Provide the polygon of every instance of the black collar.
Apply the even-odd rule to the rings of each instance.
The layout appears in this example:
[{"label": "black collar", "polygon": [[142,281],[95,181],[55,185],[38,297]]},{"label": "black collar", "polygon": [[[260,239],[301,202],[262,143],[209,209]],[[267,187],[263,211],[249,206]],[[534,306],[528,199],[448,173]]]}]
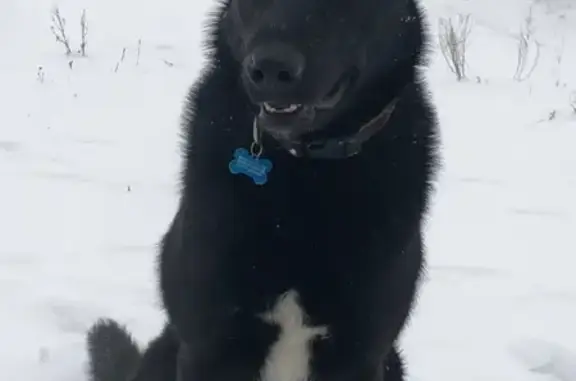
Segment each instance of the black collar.
[{"label": "black collar", "polygon": [[341,159],[350,157],[358,154],[362,149],[362,145],[370,139],[386,125],[393,113],[400,98],[396,97],[375,117],[364,125],[355,133],[338,137],[323,139],[319,139],[301,142],[278,141],[290,154],[296,157],[304,157],[318,159]]}]

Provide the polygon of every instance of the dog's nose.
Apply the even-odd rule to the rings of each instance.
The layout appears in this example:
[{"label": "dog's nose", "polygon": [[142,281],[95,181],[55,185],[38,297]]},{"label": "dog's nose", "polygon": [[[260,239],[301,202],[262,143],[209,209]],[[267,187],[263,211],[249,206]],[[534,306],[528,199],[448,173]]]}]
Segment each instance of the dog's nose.
[{"label": "dog's nose", "polygon": [[254,50],[246,59],[244,63],[244,69],[252,87],[259,92],[281,92],[286,91],[294,87],[301,81],[305,63],[304,56],[296,50],[284,45],[274,45],[272,46],[260,47]]}]

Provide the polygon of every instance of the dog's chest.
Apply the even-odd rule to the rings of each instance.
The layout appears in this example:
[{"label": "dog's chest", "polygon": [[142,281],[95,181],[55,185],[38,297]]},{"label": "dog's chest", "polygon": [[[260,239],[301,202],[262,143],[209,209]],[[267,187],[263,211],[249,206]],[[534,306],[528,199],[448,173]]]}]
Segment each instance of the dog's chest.
[{"label": "dog's chest", "polygon": [[237,178],[234,187],[235,207],[242,212],[248,222],[272,226],[280,231],[295,231],[310,232],[310,225],[315,226],[314,231],[321,236],[323,231],[334,233],[334,229],[350,228],[350,221],[355,219],[357,224],[373,224],[375,218],[384,217],[381,213],[386,195],[386,190],[374,175],[364,168],[346,168],[339,170],[337,166],[323,168],[291,167],[285,168],[280,162],[271,172],[267,183],[260,186],[254,185],[245,179]]},{"label": "dog's chest", "polygon": [[375,191],[364,192],[347,186],[331,187],[326,185],[316,186],[310,184],[308,188],[299,186],[287,186],[249,197],[249,201],[240,199],[237,205],[241,209],[242,223],[251,227],[252,234],[257,234],[259,242],[288,249],[308,255],[312,252],[329,251],[335,254],[352,246],[357,246],[360,241],[365,241],[386,219],[386,211],[382,204],[383,197],[378,197]]},{"label": "dog's chest", "polygon": [[[297,284],[315,288],[332,286],[332,293],[344,285],[343,281],[360,275],[370,263],[366,258],[371,250],[372,238],[385,222],[386,218],[383,202],[385,198],[374,184],[358,183],[358,176],[348,176],[344,173],[328,176],[310,171],[286,177],[281,173],[264,186],[257,186],[239,177],[234,194],[234,209],[235,227],[242,232],[235,235],[237,242],[233,258],[235,271],[240,275],[241,283],[247,282],[258,288],[277,284],[281,290]],[[311,286],[320,281],[319,286]]]}]

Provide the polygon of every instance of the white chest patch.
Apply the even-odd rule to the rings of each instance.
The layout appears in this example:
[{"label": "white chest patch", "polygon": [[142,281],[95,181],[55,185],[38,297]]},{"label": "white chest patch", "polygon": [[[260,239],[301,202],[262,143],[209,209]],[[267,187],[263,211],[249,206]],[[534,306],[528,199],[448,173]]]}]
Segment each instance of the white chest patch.
[{"label": "white chest patch", "polygon": [[266,322],[277,326],[281,329],[278,339],[271,347],[260,374],[260,381],[308,381],[310,372],[309,365],[311,358],[310,344],[317,337],[325,337],[328,333],[328,328],[324,326],[312,327],[305,325],[306,319],[306,313],[299,304],[299,294],[294,290],[290,290],[279,297],[271,310],[260,316]]}]

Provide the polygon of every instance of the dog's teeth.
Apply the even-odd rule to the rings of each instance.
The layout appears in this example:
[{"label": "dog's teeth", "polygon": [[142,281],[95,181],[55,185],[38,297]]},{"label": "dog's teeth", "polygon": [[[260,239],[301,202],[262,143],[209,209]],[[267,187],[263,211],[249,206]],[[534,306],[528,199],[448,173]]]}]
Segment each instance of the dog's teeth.
[{"label": "dog's teeth", "polygon": [[293,104],[288,107],[289,108],[284,109],[285,112],[293,112],[297,110],[299,106],[295,104]]},{"label": "dog's teeth", "polygon": [[267,103],[264,103],[264,108],[267,112],[272,113],[291,113],[296,111],[302,106],[298,104],[292,104],[286,107],[282,108],[278,108],[274,107]]}]

